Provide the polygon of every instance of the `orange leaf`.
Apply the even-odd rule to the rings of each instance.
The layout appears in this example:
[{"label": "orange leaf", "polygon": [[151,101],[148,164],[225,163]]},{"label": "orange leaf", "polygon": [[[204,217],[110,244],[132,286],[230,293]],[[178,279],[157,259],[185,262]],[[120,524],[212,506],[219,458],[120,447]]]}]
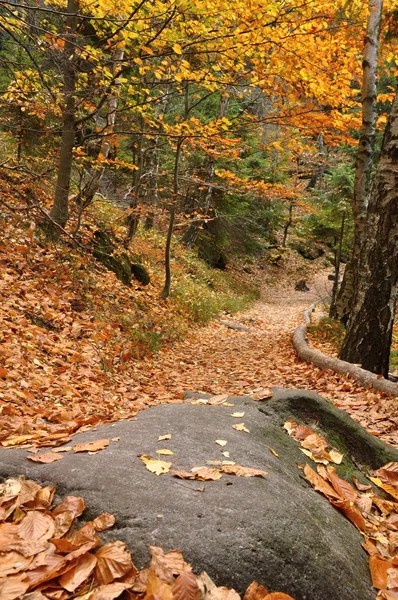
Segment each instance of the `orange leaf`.
[{"label": "orange leaf", "polygon": [[240,466],[241,465],[224,465],[219,469],[223,472],[227,474],[245,477],[263,477],[268,474],[265,471],[258,469]]},{"label": "orange leaf", "polygon": [[100,532],[112,527],[115,523],[116,519],[115,519],[114,515],[113,515],[109,513],[103,513],[97,517],[93,520],[93,524],[96,531]]},{"label": "orange leaf", "polygon": [[96,557],[89,553],[85,553],[84,555],[79,557],[76,563],[72,567],[72,568],[65,573],[59,578],[59,582],[63,588],[70,592],[74,592],[79,585],[87,579],[94,569],[97,563]]},{"label": "orange leaf", "polygon": [[335,471],[328,471],[328,478],[333,487],[340,496],[345,500],[349,500],[354,503],[358,496],[357,492],[353,488],[350,483],[340,478]]},{"label": "orange leaf", "polygon": [[116,582],[104,586],[100,586],[94,590],[92,596],[90,593],[89,600],[113,600],[121,595],[123,591],[127,588],[127,585],[121,582]]},{"label": "orange leaf", "polygon": [[31,541],[33,540],[38,541],[50,539],[53,535],[55,530],[55,524],[53,519],[48,515],[46,515],[38,511],[31,511],[22,520],[18,527],[18,534],[20,538]]},{"label": "orange leaf", "polygon": [[101,440],[96,440],[92,442],[83,443],[79,444],[75,444],[73,447],[73,451],[76,453],[81,452],[96,452],[105,449],[110,444],[109,439],[99,439]]},{"label": "orange leaf", "polygon": [[174,583],[172,587],[172,594],[174,600],[197,600],[199,595],[199,589],[197,584],[196,577],[190,570],[186,570],[180,574]]},{"label": "orange leaf", "polygon": [[268,592],[266,588],[255,581],[253,581],[246,590],[244,595],[243,600],[264,600],[264,597],[268,595]]},{"label": "orange leaf", "polygon": [[133,564],[131,556],[124,543],[120,541],[114,541],[116,542],[111,542],[98,549],[96,553],[97,563],[95,570],[96,579],[102,584],[106,584],[110,583],[115,579],[124,575],[131,569],[133,568]]},{"label": "orange leaf", "polygon": [[388,570],[393,567],[392,561],[383,560],[377,556],[370,556],[369,561],[369,568],[370,568],[373,586],[378,589],[383,589],[387,586]]},{"label": "orange leaf", "polygon": [[173,600],[172,587],[166,583],[161,579],[157,577],[155,572],[151,567],[148,581],[146,594],[143,600],[149,600],[150,598],[158,600]]},{"label": "orange leaf", "polygon": [[57,506],[52,512],[54,516],[66,511],[70,512],[75,517],[80,516],[84,511],[86,507],[84,500],[80,497],[71,496],[67,496],[62,503]]},{"label": "orange leaf", "polygon": [[24,574],[20,574],[22,575],[17,575],[8,577],[0,581],[0,596],[1,600],[17,600],[23,597],[25,593],[28,589],[29,585],[24,579]]},{"label": "orange leaf", "polygon": [[27,456],[28,459],[35,462],[47,464],[54,462],[63,458],[61,454],[53,452],[46,452],[48,453],[44,453],[32,456]]},{"label": "orange leaf", "polygon": [[367,527],[366,522],[364,518],[359,510],[351,501],[347,500],[337,500],[331,499],[330,502],[344,514],[348,520],[350,520],[358,529],[362,531],[366,531]]},{"label": "orange leaf", "polygon": [[332,498],[336,498],[340,499],[340,495],[319,475],[318,475],[307,463],[304,468],[304,472],[305,476],[310,483],[314,486],[315,490],[319,491],[328,497]]}]

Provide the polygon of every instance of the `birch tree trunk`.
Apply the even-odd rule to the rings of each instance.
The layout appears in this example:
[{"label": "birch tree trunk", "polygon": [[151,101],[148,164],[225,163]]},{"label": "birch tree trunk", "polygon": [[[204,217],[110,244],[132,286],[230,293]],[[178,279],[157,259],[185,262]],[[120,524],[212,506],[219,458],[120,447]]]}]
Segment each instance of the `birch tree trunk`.
[{"label": "birch tree trunk", "polygon": [[367,212],[371,181],[371,173],[373,165],[376,130],[377,108],[377,71],[379,32],[383,5],[383,0],[370,0],[368,22],[363,55],[362,104],[362,125],[357,154],[355,173],[353,208],[354,220],[354,241],[351,258],[346,267],[340,291],[336,302],[333,316],[340,319],[344,324],[348,322],[352,305],[353,298],[357,284],[357,278],[360,250],[364,235],[367,218]]},{"label": "birch tree trunk", "polygon": [[366,224],[366,237],[363,236],[359,260],[358,281],[347,332],[340,355],[341,359],[354,363],[358,363],[364,368],[377,374],[388,377],[389,358],[398,287],[398,93],[394,101],[383,139],[382,149],[371,191]]}]

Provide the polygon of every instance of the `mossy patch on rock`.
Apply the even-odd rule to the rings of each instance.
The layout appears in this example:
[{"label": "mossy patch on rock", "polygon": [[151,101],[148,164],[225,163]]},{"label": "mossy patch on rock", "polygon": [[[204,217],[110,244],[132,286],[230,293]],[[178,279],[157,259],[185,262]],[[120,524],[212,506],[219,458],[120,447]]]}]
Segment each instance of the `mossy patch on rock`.
[{"label": "mossy patch on rock", "polygon": [[116,246],[111,234],[103,230],[98,229],[94,233],[93,238],[93,256],[103,264],[106,268],[115,273],[118,279],[128,286],[130,286],[132,277],[144,285],[150,284],[150,278],[149,274],[143,265],[136,261],[131,259],[126,252],[115,254],[115,250]]}]

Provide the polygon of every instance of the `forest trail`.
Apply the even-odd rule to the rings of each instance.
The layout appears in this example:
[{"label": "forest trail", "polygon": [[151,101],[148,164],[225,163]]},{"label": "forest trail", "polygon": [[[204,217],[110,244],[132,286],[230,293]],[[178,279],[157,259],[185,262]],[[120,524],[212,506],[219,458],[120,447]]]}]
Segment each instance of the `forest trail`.
[{"label": "forest trail", "polygon": [[[212,394],[256,394],[267,388],[276,387],[310,389],[331,400],[337,406],[345,410],[373,434],[392,444],[398,445],[396,400],[363,388],[352,379],[320,369],[299,359],[292,345],[293,330],[302,322],[303,311],[312,303],[325,297],[330,290],[331,282],[327,281],[327,273],[323,271],[315,275],[308,292],[295,291],[292,284],[264,288],[263,299],[249,310],[231,317],[214,321],[204,328],[194,332],[183,342],[163,350],[153,358],[137,363],[133,389],[141,400],[149,404],[181,402],[185,391],[200,391]],[[219,321],[242,325],[251,331],[230,329]]]}]

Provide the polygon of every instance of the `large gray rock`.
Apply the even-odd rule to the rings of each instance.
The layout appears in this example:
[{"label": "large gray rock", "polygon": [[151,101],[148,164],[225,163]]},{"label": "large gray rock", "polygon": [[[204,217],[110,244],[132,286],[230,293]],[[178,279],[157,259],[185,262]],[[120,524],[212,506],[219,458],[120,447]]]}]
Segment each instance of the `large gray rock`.
[{"label": "large gray rock", "polygon": [[[22,474],[39,482],[56,484],[59,495],[74,494],[83,496],[88,507],[85,516],[87,520],[103,511],[111,512],[117,516],[116,526],[102,536],[107,540],[121,539],[128,543],[137,566],[143,567],[148,561],[148,545],[160,545],[166,550],[179,547],[196,572],[205,569],[218,584],[233,586],[241,593],[252,580],[257,580],[271,590],[285,591],[298,600],[372,600],[375,596],[370,579],[366,554],[361,547],[362,537],[348,521],[306,482],[298,465],[308,460],[281,427],[286,417],[296,416],[325,425],[324,431],[328,436],[328,427],[341,427],[339,439],[333,439],[334,445],[354,453],[356,460],[376,467],[387,460],[398,460],[398,453],[371,437],[348,417],[314,394],[280,391],[272,400],[258,403],[244,398],[230,398],[235,406],[165,405],[142,412],[133,421],[123,421],[74,436],[74,443],[99,439],[120,437],[120,441],[112,441],[109,447],[95,455],[66,453],[63,460],[47,465],[34,463],[26,459],[26,450],[0,450],[0,476],[7,477]],[[227,448],[236,464],[267,470],[266,479],[225,476],[219,481],[207,482],[178,480],[169,474],[157,476],[147,471],[137,454],[151,454],[155,459],[158,448],[170,448],[175,454],[171,457],[162,457],[173,462],[173,468],[190,470],[194,466],[205,465],[207,460],[224,459],[221,452]],[[231,425],[243,420],[250,433],[234,430]],[[172,433],[171,441],[158,442],[158,436]],[[241,420],[232,417],[231,413],[238,410],[246,413]],[[345,467],[354,472],[355,468],[347,456]],[[228,440],[224,449],[214,442],[218,439]],[[278,453],[279,459],[271,452],[271,448]],[[363,450],[360,454],[358,438]]]}]

